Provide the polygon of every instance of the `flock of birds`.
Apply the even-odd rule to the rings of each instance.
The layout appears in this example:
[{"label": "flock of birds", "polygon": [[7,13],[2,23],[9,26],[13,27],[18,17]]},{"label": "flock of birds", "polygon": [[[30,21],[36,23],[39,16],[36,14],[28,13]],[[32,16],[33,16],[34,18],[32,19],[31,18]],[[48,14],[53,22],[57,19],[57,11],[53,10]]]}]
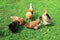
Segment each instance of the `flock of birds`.
[{"label": "flock of birds", "polygon": [[44,25],[47,26],[45,25],[50,25],[52,22],[51,17],[48,15],[47,10],[44,9],[43,11],[43,15],[36,19],[37,20],[32,21],[33,14],[34,10],[33,11],[32,3],[30,3],[30,5],[29,9],[26,14],[26,19],[30,20],[30,23],[26,23],[26,21],[24,19],[17,16],[13,16],[9,17],[13,20],[13,22],[9,24],[9,28],[11,32],[15,32],[14,33],[18,31],[19,26],[24,25],[24,27],[28,28],[35,29],[35,30],[39,28],[40,25],[41,27],[41,21],[43,20]]}]

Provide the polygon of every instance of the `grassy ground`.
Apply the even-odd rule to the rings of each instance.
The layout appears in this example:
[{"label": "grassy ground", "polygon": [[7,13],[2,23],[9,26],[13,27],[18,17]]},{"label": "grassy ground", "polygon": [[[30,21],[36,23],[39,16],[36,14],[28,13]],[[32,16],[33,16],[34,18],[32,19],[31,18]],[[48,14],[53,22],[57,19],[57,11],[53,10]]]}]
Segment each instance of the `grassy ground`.
[{"label": "grassy ground", "polygon": [[[0,40],[60,40],[60,8],[59,3],[60,5],[60,0],[0,0]],[[28,10],[30,2],[33,3],[34,13],[33,18],[35,19],[42,15],[43,11],[43,9],[47,9],[49,15],[51,16],[54,23],[53,25],[44,27],[43,25],[37,30],[35,30],[24,28],[24,26],[20,26],[23,28],[20,28],[18,33],[14,33],[16,34],[10,32],[8,28],[8,24],[12,22],[12,19],[11,21],[10,16],[16,16],[14,15],[21,17],[23,17],[25,21],[27,21],[28,22],[25,17],[26,11]]]}]

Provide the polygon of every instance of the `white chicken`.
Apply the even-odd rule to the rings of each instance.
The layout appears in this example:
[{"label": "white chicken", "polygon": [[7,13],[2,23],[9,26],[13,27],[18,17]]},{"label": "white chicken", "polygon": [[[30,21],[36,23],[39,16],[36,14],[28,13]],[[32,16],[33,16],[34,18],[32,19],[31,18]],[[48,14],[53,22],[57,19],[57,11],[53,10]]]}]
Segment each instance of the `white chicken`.
[{"label": "white chicken", "polygon": [[42,17],[44,24],[44,25],[48,25],[51,24],[52,21],[50,16],[48,15],[47,10],[44,9]]}]

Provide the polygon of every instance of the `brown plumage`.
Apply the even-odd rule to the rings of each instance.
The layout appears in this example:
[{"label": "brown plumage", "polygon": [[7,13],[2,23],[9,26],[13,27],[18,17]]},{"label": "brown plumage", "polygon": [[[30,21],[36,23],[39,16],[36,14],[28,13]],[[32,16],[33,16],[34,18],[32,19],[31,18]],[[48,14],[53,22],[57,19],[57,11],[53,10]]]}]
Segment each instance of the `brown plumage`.
[{"label": "brown plumage", "polygon": [[13,21],[17,21],[20,22],[20,26],[21,25],[25,24],[25,22],[23,18],[20,18],[16,16],[11,16],[11,19],[13,19]]},{"label": "brown plumage", "polygon": [[30,2],[30,7],[27,13],[26,14],[26,18],[30,20],[32,18],[33,12],[33,8],[31,3]]},{"label": "brown plumage", "polygon": [[39,19],[34,20],[36,21],[32,21],[28,24],[25,24],[25,27],[28,28],[38,29],[39,25],[40,27],[41,20]]},{"label": "brown plumage", "polygon": [[24,25],[25,23],[24,19],[20,18],[16,21],[19,21],[21,25]]},{"label": "brown plumage", "polygon": [[45,25],[51,24],[51,17],[48,15],[47,10],[44,9],[43,13],[42,18],[44,22],[44,26]]}]

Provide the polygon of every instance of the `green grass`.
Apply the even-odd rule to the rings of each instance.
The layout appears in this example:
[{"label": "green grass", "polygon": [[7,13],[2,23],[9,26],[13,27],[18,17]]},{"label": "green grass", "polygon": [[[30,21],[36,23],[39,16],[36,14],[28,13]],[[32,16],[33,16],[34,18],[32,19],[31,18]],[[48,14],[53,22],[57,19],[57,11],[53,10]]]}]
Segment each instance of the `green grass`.
[{"label": "green grass", "polygon": [[[60,0],[0,0],[0,40],[60,40],[60,5],[59,7],[60,3]],[[33,18],[35,18],[35,19],[39,17],[43,14],[43,9],[47,9],[49,15],[51,16],[54,23],[55,24],[50,26],[46,26],[44,27],[43,25],[41,26],[40,27],[38,30],[34,30],[25,28],[23,28],[25,26],[21,26],[22,28],[20,28],[18,33],[14,33],[16,34],[10,32],[8,28],[8,24],[12,22],[12,19],[11,21],[10,16],[16,16],[14,15],[21,17],[23,17],[25,21],[27,21],[28,22],[25,17],[25,15],[29,7],[30,2],[31,3],[33,4],[34,12]]]}]

